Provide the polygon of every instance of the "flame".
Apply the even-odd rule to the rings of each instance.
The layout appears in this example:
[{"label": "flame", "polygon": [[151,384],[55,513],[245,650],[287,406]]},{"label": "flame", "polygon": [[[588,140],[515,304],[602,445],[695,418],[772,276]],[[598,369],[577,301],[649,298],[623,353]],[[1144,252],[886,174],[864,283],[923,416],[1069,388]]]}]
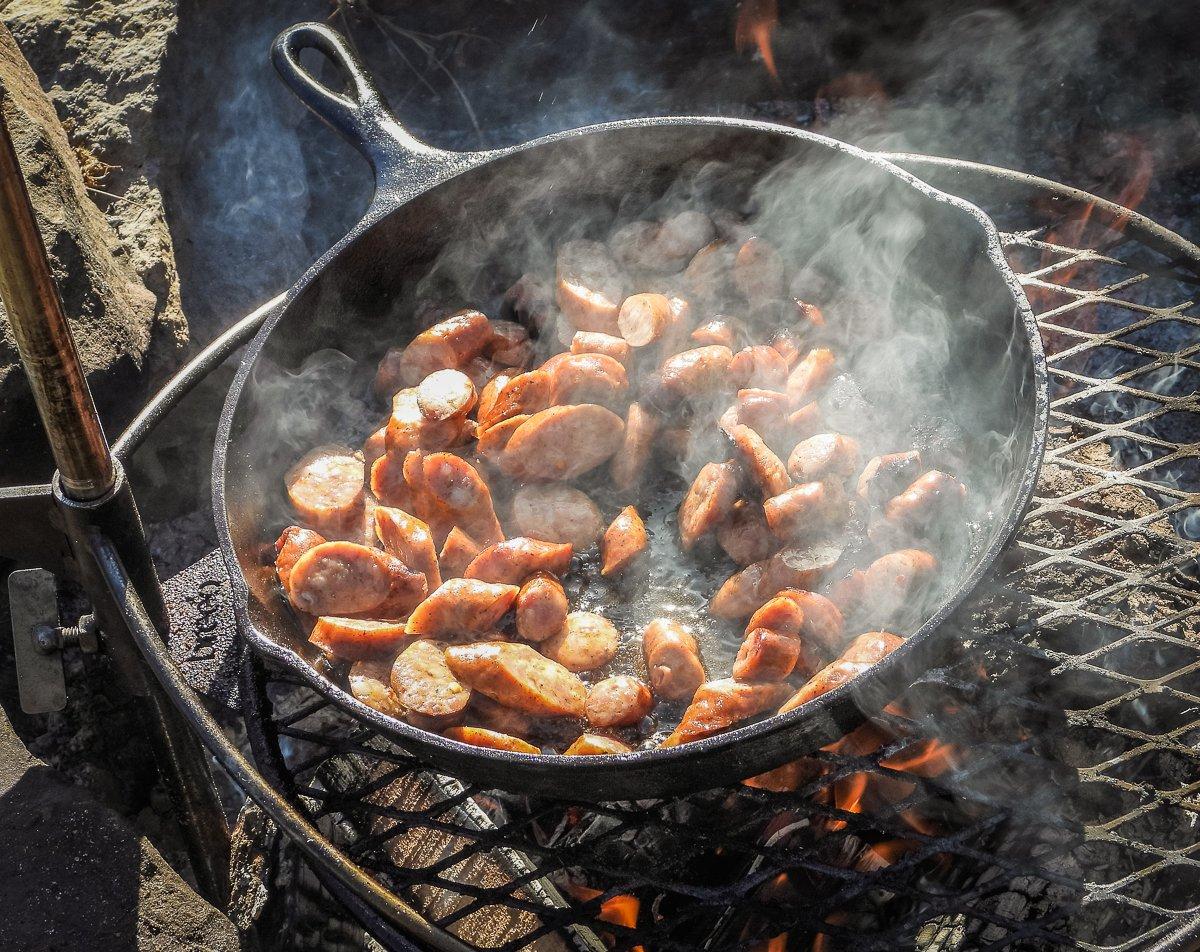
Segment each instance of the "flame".
[{"label": "flame", "polygon": [[[812,952],[826,952],[827,948],[832,948],[828,945],[831,941],[830,937],[824,933],[817,933],[814,937],[812,948]],[[848,914],[841,912],[835,912],[826,917],[825,922],[832,925],[840,925],[845,923],[848,919]]]},{"label": "flame", "polygon": [[959,751],[955,745],[944,743],[930,738],[892,756],[879,760],[880,764],[894,770],[906,772],[931,779],[958,767]]},{"label": "flame", "polygon": [[756,47],[777,91],[782,91],[782,86],[777,68],[771,43],[772,34],[779,23],[777,0],[742,0],[739,7],[735,28],[735,48],[738,53],[744,52],[752,46]]},{"label": "flame", "polygon": [[[601,903],[597,918],[600,921],[629,928],[635,928],[640,910],[640,901],[637,897],[627,894],[619,894]],[[575,899],[585,902],[602,895],[603,891],[577,883],[568,883],[567,889]],[[631,947],[630,952],[645,952],[645,948],[640,945]]]}]

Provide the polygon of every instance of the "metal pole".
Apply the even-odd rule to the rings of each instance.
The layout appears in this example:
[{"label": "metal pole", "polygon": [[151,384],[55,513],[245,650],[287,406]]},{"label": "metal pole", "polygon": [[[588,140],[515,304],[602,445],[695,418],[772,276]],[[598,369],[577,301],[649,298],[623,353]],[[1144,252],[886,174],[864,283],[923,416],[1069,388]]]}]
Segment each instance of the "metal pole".
[{"label": "metal pole", "polygon": [[111,490],[116,480],[110,452],[84,375],[43,244],[0,101],[0,291],[33,395],[44,425],[65,492],[73,498],[83,500],[99,499]]}]

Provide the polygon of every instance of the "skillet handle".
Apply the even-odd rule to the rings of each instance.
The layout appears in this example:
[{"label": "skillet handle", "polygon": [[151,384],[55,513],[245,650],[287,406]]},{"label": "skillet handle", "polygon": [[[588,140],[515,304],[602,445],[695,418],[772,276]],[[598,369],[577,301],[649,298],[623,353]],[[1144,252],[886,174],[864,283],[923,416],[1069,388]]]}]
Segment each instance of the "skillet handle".
[{"label": "skillet handle", "polygon": [[[452,154],[434,148],[413,137],[398,122],[360,60],[342,35],[322,23],[306,22],[290,27],[278,35],[272,46],[272,61],[282,79],[299,99],[320,118],[334,128],[363,154],[375,174],[377,190],[385,191],[407,179],[428,180],[445,164]],[[304,49],[315,49],[336,65],[347,82],[347,92],[338,92],[321,82],[300,63],[299,54]]]}]

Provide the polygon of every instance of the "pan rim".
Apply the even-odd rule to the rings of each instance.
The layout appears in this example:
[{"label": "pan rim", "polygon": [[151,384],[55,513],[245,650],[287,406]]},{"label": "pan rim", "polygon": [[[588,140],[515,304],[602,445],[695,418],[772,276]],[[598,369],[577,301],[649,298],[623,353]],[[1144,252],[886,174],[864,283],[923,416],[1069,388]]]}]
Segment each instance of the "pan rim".
[{"label": "pan rim", "polygon": [[[997,227],[974,203],[939,190],[881,156],[831,137],[754,120],[701,116],[675,116],[613,121],[564,130],[511,147],[477,153],[445,153],[445,167],[405,190],[383,181],[375,200],[354,227],[308,268],[287,293],[282,304],[249,343],[224,402],[215,440],[212,471],[213,513],[222,557],[234,592],[233,602],[239,630],[256,650],[294,672],[323,697],[388,735],[396,743],[446,754],[459,763],[478,762],[481,774],[491,764],[551,778],[594,777],[598,768],[608,768],[643,777],[650,770],[669,772],[672,765],[712,759],[746,742],[796,729],[805,722],[814,722],[882,682],[931,637],[968,596],[976,590],[1014,534],[1029,505],[1043,461],[1049,421],[1048,370],[1037,322],[1019,281],[1004,256]],[[249,617],[250,590],[233,547],[225,496],[225,475],[233,421],[245,385],[275,327],[286,317],[292,304],[343,250],[413,198],[485,163],[566,139],[601,136],[611,131],[658,127],[688,126],[756,132],[809,142],[880,168],[931,200],[953,207],[972,220],[985,240],[985,255],[1006,286],[1030,351],[1027,371],[1033,378],[1033,409],[1029,448],[1021,464],[1021,479],[992,543],[977,553],[971,568],[934,613],[891,654],[854,679],[796,709],[679,746],[574,758],[558,754],[518,754],[474,746],[426,731],[370,708],[314,669],[302,655],[263,634]],[[856,704],[863,719],[870,714]],[[587,799],[586,789],[574,792]]]}]

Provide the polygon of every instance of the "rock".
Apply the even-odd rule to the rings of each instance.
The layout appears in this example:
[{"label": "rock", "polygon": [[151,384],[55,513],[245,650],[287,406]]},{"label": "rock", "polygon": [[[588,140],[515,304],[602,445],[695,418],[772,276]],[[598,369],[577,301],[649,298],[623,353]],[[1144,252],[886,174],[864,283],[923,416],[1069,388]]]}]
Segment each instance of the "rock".
[{"label": "rock", "polygon": [[[141,29],[123,29],[114,4],[40,3],[20,0],[5,7],[3,15],[41,66],[42,81],[51,86],[68,123],[79,134],[86,130],[89,151],[74,150],[50,100],[9,32],[0,25],[0,84],[6,92],[3,108],[30,188],[31,196],[91,387],[112,436],[139,405],[147,383],[157,379],[173,366],[187,342],[187,326],[179,302],[179,287],[160,201],[144,171],[147,166],[139,133],[148,121],[152,95],[137,84],[153,86],[156,42]],[[11,333],[5,322],[0,343],[0,460],[7,477],[21,479],[48,476],[47,456],[29,425],[30,403]],[[89,99],[105,101],[109,108],[85,116],[72,111],[86,89]],[[123,195],[107,217],[92,199],[97,189]],[[90,193],[81,161],[95,177],[106,162],[119,167]],[[120,4],[122,19],[161,2]],[[120,52],[138,49],[132,68],[130,57]]]},{"label": "rock", "polygon": [[202,899],[168,864],[148,840],[138,835],[127,822],[27,752],[4,714],[0,711],[0,848],[0,900],[6,913],[0,920],[0,948],[64,952],[85,948],[94,952],[127,952],[132,949],[190,952],[235,952],[241,948],[237,931],[226,917]]}]

